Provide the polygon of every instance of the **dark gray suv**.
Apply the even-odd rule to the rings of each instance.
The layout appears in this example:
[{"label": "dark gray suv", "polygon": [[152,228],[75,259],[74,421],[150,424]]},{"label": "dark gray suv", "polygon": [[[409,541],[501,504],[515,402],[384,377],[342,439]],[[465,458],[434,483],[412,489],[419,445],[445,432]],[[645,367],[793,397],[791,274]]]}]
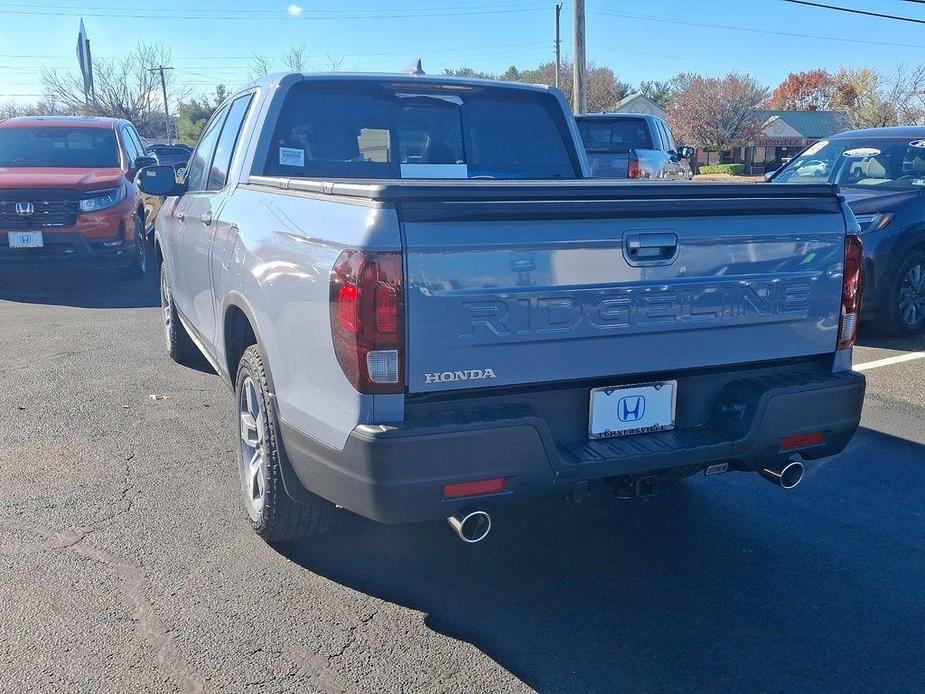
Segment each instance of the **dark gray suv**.
[{"label": "dark gray suv", "polygon": [[862,229],[866,277],[863,316],[884,332],[899,335],[910,335],[925,332],[925,127],[893,127],[844,132],[811,145],[769,178],[772,184],[798,184],[827,182],[839,184]]}]

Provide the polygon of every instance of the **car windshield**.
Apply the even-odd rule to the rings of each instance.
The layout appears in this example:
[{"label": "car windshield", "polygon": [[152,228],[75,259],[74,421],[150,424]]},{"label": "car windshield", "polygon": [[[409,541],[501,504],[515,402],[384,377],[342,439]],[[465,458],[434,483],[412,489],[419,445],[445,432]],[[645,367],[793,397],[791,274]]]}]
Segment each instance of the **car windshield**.
[{"label": "car windshield", "polygon": [[63,127],[58,126],[42,126],[38,127],[16,127],[0,128],[0,167],[94,168],[115,168],[120,166],[119,151],[114,130],[110,128]]},{"label": "car windshield", "polygon": [[585,148],[590,151],[620,151],[625,152],[631,149],[652,149],[652,142],[649,127],[643,118],[621,118],[612,120],[597,119],[579,120],[578,126]]},{"label": "car windshield", "polygon": [[445,85],[399,84],[305,83],[292,88],[278,118],[265,164],[257,173],[295,177],[323,177],[371,179],[424,178],[576,179],[580,170],[569,144],[568,126],[558,102],[547,94],[530,91],[461,86],[448,89]]},{"label": "car windshield", "polygon": [[899,190],[925,187],[925,139],[899,138],[847,138],[819,142],[806,149],[783,168],[773,179],[773,183],[800,183],[827,182],[847,186]]}]

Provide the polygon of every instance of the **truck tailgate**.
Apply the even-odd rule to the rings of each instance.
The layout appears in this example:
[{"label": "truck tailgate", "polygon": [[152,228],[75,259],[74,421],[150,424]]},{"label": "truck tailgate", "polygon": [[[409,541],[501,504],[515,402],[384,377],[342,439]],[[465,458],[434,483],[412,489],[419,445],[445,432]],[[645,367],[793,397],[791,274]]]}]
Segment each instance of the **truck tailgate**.
[{"label": "truck tailgate", "polygon": [[573,190],[560,186],[548,197],[495,193],[471,199],[399,201],[407,258],[408,389],[415,392],[593,379],[765,361],[833,352],[838,332],[846,224],[838,194],[829,185],[779,192],[782,187],[735,185],[718,186],[613,184],[609,194],[581,195],[581,185]]}]

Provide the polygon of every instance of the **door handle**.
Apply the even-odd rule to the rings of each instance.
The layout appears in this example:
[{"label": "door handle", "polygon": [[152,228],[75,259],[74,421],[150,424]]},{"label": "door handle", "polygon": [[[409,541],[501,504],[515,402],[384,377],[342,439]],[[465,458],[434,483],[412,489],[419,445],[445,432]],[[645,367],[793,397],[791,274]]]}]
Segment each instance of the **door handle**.
[{"label": "door handle", "polygon": [[673,262],[678,252],[678,235],[674,232],[638,232],[626,234],[624,241],[624,254],[627,261],[632,265],[659,264]]},{"label": "door handle", "polygon": [[200,221],[207,226],[212,224],[213,219],[213,215],[210,209],[206,211],[200,217]]}]

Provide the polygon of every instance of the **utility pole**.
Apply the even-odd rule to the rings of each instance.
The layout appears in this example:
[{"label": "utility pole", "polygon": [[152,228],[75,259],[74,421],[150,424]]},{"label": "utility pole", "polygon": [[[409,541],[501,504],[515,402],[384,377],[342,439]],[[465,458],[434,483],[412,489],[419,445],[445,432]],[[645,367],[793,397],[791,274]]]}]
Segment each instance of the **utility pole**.
[{"label": "utility pole", "polygon": [[560,85],[561,47],[560,32],[560,15],[563,5],[564,4],[560,2],[555,5],[555,85],[558,89]]},{"label": "utility pole", "polygon": [[586,84],[585,2],[585,0],[574,0],[573,39],[574,43],[573,88],[574,111],[579,114],[585,113],[587,109]]},{"label": "utility pole", "polygon": [[168,144],[173,144],[170,126],[170,120],[166,86],[164,71],[174,69],[171,67],[159,66],[156,68],[152,68],[150,72],[159,72],[162,89],[165,119],[165,128],[168,141]]}]

